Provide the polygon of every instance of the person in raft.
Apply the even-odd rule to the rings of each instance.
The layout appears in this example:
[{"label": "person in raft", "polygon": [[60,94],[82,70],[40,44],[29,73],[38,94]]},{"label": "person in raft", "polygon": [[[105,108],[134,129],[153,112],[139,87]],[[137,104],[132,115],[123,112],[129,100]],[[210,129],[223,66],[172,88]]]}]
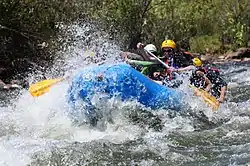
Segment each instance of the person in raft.
[{"label": "person in raft", "polygon": [[[193,85],[198,88],[205,89],[206,91],[210,91],[213,96],[216,97],[219,102],[224,102],[227,88],[227,84],[220,74],[219,70],[215,68],[210,67],[206,67],[204,66],[199,58],[194,58],[193,61],[193,65],[192,65],[182,68],[172,70],[175,72],[181,72],[193,70],[191,77],[190,78],[190,84]],[[210,86],[211,84],[211,88]]]},{"label": "person in raft", "polygon": [[225,99],[227,88],[227,83],[222,77],[220,74],[219,70],[209,67],[198,67],[192,74],[190,78],[190,84],[198,88],[204,89],[209,92],[221,103],[223,103]]},{"label": "person in raft", "polygon": [[121,52],[120,55],[125,61],[133,60],[146,61],[151,61],[155,59],[151,59],[153,58],[145,52],[144,49],[149,49],[154,52],[154,51],[158,52],[157,51],[156,47],[152,44],[149,44],[145,46],[145,45],[139,42],[138,44],[137,42],[136,49],[132,51],[134,52]]},{"label": "person in raft", "polygon": [[165,40],[162,42],[161,49],[161,59],[163,59],[163,61],[171,67],[175,68],[179,68],[186,67],[192,64],[192,60],[193,58],[192,54],[191,54],[187,52],[182,51],[179,49],[177,49],[176,44],[173,40]]},{"label": "person in raft", "polygon": [[[152,56],[149,54],[151,53],[155,55],[156,56],[160,55],[159,54],[155,45],[153,44],[147,44],[146,46],[141,43],[138,43],[138,48],[145,50],[144,52],[146,57],[147,57],[147,60],[143,59],[137,60],[135,59],[140,59],[136,57],[141,55],[139,55],[129,54],[124,56],[123,59],[134,68],[139,71],[143,74],[153,79],[153,73],[160,70],[157,69],[162,68],[163,68],[161,63],[159,62]],[[147,52],[151,52],[149,53]],[[132,56],[129,56],[130,55]]]},{"label": "person in raft", "polygon": [[193,64],[193,60],[192,62],[193,57],[190,53],[181,51],[182,50],[177,49],[176,44],[173,40],[164,40],[162,43],[161,48],[160,57],[158,57],[170,67],[166,69],[163,65],[159,70],[153,73],[153,75],[152,79],[160,81],[162,81],[164,85],[174,88],[178,87],[183,82],[180,80],[176,80],[177,76],[175,72],[174,71],[179,68],[183,68],[189,66]]}]

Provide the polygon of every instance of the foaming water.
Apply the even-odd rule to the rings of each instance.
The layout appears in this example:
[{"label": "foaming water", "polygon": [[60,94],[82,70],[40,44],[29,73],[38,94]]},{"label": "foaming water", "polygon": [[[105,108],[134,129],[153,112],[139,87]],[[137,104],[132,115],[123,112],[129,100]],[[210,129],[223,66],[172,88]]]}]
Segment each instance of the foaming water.
[{"label": "foaming water", "polygon": [[[127,139],[134,139],[138,132],[134,134],[130,133],[126,127],[116,127],[108,126],[105,132],[95,129],[91,129],[87,126],[76,126],[72,125],[72,121],[67,117],[67,107],[66,95],[70,80],[68,80],[53,86],[49,92],[37,98],[33,98],[26,90],[22,91],[20,96],[12,101],[7,107],[1,107],[1,112],[0,116],[1,122],[1,127],[0,131],[1,139],[0,153],[6,154],[0,157],[1,164],[12,165],[25,165],[29,163],[32,155],[36,152],[44,151],[48,151],[49,144],[57,144],[59,141],[59,145],[63,142],[72,142],[76,141],[81,142],[87,142],[100,139],[105,139],[117,141],[123,141]],[[59,51],[60,57],[50,69],[46,73],[42,73],[48,78],[56,78],[63,75],[72,76],[76,73],[78,69],[98,63],[106,63],[115,62],[118,55],[119,47],[113,44],[97,31],[93,31],[92,26],[88,24],[83,24],[82,26],[75,24],[76,25],[65,26],[61,26],[62,31],[67,31],[66,36],[68,40],[65,44],[61,46],[61,51]],[[38,81],[40,81],[35,79],[36,75],[29,77],[31,83]],[[134,127],[134,131],[136,131],[136,127]],[[15,157],[17,160],[13,160]]]},{"label": "foaming water", "polygon": [[[80,126],[73,124],[67,113],[68,108],[66,96],[71,78],[81,68],[98,65],[95,63],[116,63],[119,59],[119,47],[106,38],[109,38],[89,24],[60,26],[65,35],[58,40],[65,40],[65,44],[61,45],[61,49],[57,54],[61,56],[45,74],[46,78],[57,78],[65,75],[70,76],[68,80],[54,85],[49,92],[37,98],[32,97],[26,90],[22,90],[17,98],[11,100],[10,104],[1,107],[0,120],[0,165],[78,165],[137,165],[211,165],[215,164],[222,165],[237,165],[249,163],[249,129],[250,124],[249,113],[249,98],[240,91],[250,94],[248,86],[249,80],[245,75],[249,75],[249,66],[234,65],[234,67],[228,66],[222,66],[222,71],[229,84],[228,102],[222,104],[218,111],[214,112],[200,99],[194,96],[192,90],[187,86],[188,78],[184,78],[184,83],[178,90],[185,92],[185,104],[187,108],[183,113],[178,113],[172,110],[158,110],[149,115],[139,109],[137,101],[122,102],[117,99],[111,99],[100,105],[100,109],[112,111],[114,123],[110,123],[105,120],[101,121],[96,128],[90,127],[87,123]],[[142,116],[136,117],[140,120],[135,123],[129,118],[130,113],[142,111]],[[148,126],[158,123],[162,126],[162,130],[155,130]],[[31,83],[38,81],[34,75],[29,78]],[[206,115],[199,115],[200,111]]]}]

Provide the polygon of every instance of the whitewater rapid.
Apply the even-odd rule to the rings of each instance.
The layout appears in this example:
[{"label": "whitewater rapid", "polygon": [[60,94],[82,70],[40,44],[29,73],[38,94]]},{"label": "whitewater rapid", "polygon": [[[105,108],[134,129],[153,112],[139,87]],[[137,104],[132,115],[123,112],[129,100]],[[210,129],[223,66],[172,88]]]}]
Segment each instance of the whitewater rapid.
[{"label": "whitewater rapid", "polygon": [[[93,164],[104,165],[223,165],[245,165],[250,163],[250,145],[249,137],[250,115],[249,110],[250,102],[249,98],[250,92],[250,64],[233,63],[218,66],[229,83],[229,87],[226,103],[222,105],[218,111],[214,112],[199,99],[192,97],[186,99],[191,112],[198,113],[203,111],[210,121],[198,116],[173,114],[171,110],[159,110],[154,114],[161,119],[163,127],[161,131],[156,131],[143,124],[133,124],[126,115],[136,110],[137,101],[123,102],[113,99],[100,106],[105,110],[109,109],[113,111],[114,119],[114,125],[105,121],[96,128],[92,128],[87,125],[75,126],[67,115],[66,95],[70,80],[57,84],[47,93],[37,98],[32,97],[26,89],[21,90],[18,95],[13,94],[13,98],[8,103],[1,106],[0,119],[0,165],[20,166],[25,165],[89,165]],[[119,61],[119,47],[103,37],[100,32],[86,33],[91,30],[91,26],[87,24],[83,26],[73,25],[64,28],[71,32],[70,37],[75,39],[73,43],[65,44],[64,48],[58,53],[62,58],[56,62],[44,75],[48,78],[54,78],[59,76],[72,75],[82,68],[92,65],[91,61],[96,58],[95,62],[114,63]],[[29,77],[29,82],[33,83],[38,80],[33,72]],[[192,91],[185,86],[181,86],[182,90],[192,95]],[[85,40],[91,41],[87,48]],[[91,51],[96,53],[94,58]],[[11,95],[11,92],[4,95]]]}]

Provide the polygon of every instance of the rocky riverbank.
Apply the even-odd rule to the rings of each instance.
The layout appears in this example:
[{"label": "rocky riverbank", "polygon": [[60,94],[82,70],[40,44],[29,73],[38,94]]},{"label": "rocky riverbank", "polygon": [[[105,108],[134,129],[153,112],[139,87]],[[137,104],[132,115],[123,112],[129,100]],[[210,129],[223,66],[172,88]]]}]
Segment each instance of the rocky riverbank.
[{"label": "rocky riverbank", "polygon": [[199,55],[202,61],[204,61],[206,63],[216,63],[214,64],[220,63],[237,62],[243,62],[250,61],[250,48],[240,48],[233,52],[233,51],[220,55],[215,55],[207,54]]}]

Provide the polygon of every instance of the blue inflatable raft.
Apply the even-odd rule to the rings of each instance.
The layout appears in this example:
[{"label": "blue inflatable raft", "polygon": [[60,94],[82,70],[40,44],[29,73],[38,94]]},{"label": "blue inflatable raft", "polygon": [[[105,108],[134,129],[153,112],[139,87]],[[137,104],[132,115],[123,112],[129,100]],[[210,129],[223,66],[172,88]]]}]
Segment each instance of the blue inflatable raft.
[{"label": "blue inflatable raft", "polygon": [[174,109],[178,110],[181,108],[182,98],[183,94],[167,87],[158,84],[148,78],[130,66],[121,62],[120,64],[107,65],[95,66],[96,67],[85,68],[81,71],[73,78],[72,82],[68,91],[68,100],[73,109],[79,101],[84,103],[81,108],[84,110],[76,110],[72,109],[72,113],[74,114],[79,111],[85,114],[88,114],[88,117],[94,115],[93,110],[93,106],[91,102],[92,99],[95,94],[104,94],[110,98],[115,97],[119,97],[122,101],[131,100],[136,100],[143,105],[152,109],[165,108]]}]

